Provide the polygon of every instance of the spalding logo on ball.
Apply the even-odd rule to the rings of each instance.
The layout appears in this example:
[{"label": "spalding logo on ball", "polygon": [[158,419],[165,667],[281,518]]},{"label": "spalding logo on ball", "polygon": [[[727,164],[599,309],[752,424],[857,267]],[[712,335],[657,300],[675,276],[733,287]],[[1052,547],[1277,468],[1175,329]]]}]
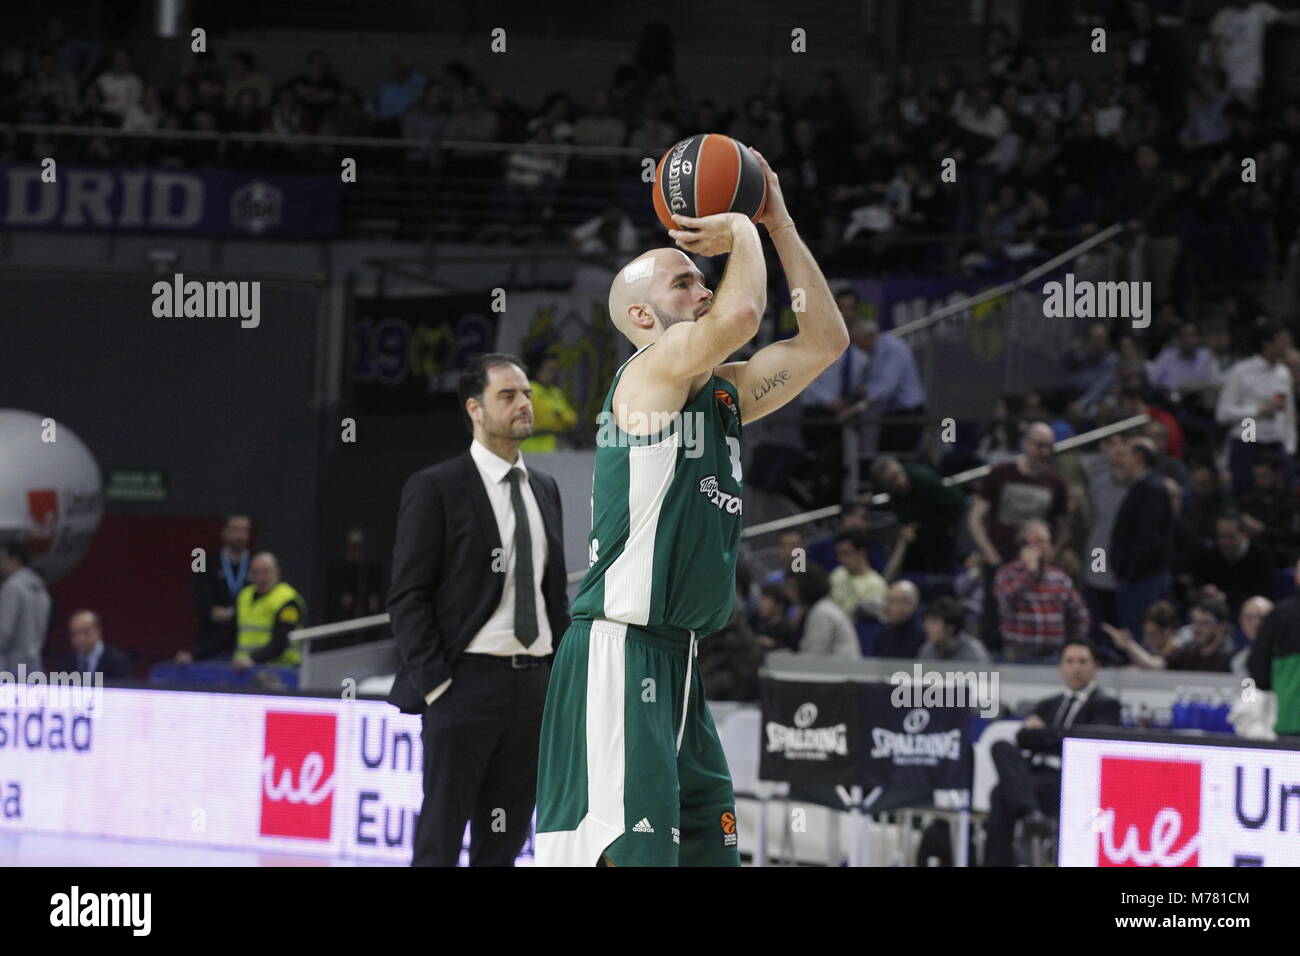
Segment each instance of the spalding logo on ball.
[{"label": "spalding logo on ball", "polygon": [[657,218],[668,229],[679,228],[670,217],[675,214],[697,218],[731,211],[744,214],[753,221],[762,215],[766,200],[766,180],[759,162],[750,150],[737,140],[723,134],[709,133],[689,137],[676,144],[659,160],[652,192],[652,201]]},{"label": "spalding logo on ball", "polygon": [[41,415],[14,409],[0,409],[0,537],[16,536],[26,543],[32,555],[32,565],[50,584],[60,579],[82,559],[98,527],[102,516],[102,487],[99,467],[85,444],[62,422],[52,423],[54,441],[43,440],[51,434]]}]

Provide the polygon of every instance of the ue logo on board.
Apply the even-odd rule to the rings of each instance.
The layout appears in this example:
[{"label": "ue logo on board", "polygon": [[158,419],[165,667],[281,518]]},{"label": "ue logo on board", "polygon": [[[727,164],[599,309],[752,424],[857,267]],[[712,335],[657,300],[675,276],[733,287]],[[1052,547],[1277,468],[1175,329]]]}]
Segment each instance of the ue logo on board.
[{"label": "ue logo on board", "polygon": [[295,713],[268,711],[265,718],[265,741],[262,765],[262,783],[260,833],[265,836],[282,836],[328,841],[331,835],[336,739],[336,717],[332,714]]},{"label": "ue logo on board", "polygon": [[1098,866],[1198,866],[1201,819],[1201,764],[1197,762],[1102,757],[1100,769],[1099,817],[1097,821]]}]

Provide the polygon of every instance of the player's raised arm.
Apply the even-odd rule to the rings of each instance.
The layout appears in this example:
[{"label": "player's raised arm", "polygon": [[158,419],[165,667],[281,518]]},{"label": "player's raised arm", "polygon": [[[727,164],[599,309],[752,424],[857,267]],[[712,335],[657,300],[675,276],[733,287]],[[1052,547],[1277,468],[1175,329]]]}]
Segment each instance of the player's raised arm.
[{"label": "player's raised arm", "polygon": [[768,197],[761,223],[766,226],[778,253],[791,290],[802,290],[804,308],[795,312],[799,332],[792,338],[772,343],[755,353],[750,360],[719,366],[718,373],[734,382],[739,393],[741,422],[748,424],[785,405],[834,362],[848,348],[849,338],[843,318],[821,270],[806,245],[799,236],[785,205],[777,177],[761,154],[754,150],[767,178]]},{"label": "player's raised arm", "polygon": [[[747,217],[738,213],[723,213],[699,218],[673,216],[680,228],[669,233],[686,252],[709,256],[730,253],[725,273],[712,300],[699,305],[702,311],[694,321],[673,322],[644,358],[644,373],[660,379],[689,380],[709,371],[735,352],[755,336],[766,305],[766,265],[757,230]],[[703,281],[700,273],[687,264],[669,280],[672,288]]]}]

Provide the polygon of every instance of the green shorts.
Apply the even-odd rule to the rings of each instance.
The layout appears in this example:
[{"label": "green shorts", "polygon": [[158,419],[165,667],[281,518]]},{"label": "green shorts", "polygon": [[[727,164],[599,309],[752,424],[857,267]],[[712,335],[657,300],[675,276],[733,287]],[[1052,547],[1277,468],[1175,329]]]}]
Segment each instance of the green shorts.
[{"label": "green shorts", "polygon": [[594,866],[605,856],[614,866],[738,866],[739,858],[734,796],[728,766],[706,701],[695,657],[695,633],[673,628],[648,628],[604,620],[575,620],[564,634],[553,664],[541,730],[537,800],[536,864],[540,866]]}]

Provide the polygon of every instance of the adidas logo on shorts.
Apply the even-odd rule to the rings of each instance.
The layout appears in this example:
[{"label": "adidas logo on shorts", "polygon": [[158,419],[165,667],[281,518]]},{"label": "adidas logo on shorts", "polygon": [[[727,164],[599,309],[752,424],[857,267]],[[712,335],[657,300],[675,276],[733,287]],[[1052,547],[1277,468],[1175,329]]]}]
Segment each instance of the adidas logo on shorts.
[{"label": "adidas logo on shorts", "polygon": [[647,818],[643,818],[632,827],[632,832],[647,833],[654,833],[654,830]]}]

